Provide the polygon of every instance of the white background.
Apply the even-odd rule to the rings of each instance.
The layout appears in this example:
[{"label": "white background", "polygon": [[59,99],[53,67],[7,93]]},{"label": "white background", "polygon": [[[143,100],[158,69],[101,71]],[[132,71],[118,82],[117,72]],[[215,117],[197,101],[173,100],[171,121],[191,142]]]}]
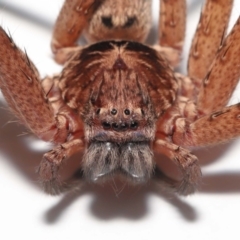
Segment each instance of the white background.
[{"label": "white background", "polygon": [[[4,101],[0,97],[0,239],[36,239],[97,239],[101,240],[116,239],[137,239],[141,240],[158,239],[239,239],[240,199],[240,141],[236,140],[226,144],[196,152],[201,162],[203,173],[203,185],[200,191],[194,195],[186,198],[166,195],[150,185],[140,188],[125,188],[119,195],[113,185],[104,187],[88,186],[78,193],[55,197],[45,195],[39,187],[35,171],[42,155],[50,146],[39,141],[30,135],[21,135],[26,131],[24,127],[10,122],[13,118],[8,112]],[[0,24],[9,31],[17,44],[22,48],[26,48],[29,56],[33,61],[43,76],[60,71],[61,67],[55,64],[51,57],[51,53],[49,45],[54,21],[62,4],[62,0],[41,1],[19,0],[0,0]],[[203,1],[192,1],[188,0],[188,24],[182,71],[185,72],[187,55],[193,33],[196,27],[201,7]],[[240,1],[235,1],[231,22],[231,26],[240,13]],[[240,92],[236,91],[230,103],[238,102],[240,98]],[[154,0],[154,16],[158,14],[157,0]],[[150,36],[156,39],[156,23]]]}]

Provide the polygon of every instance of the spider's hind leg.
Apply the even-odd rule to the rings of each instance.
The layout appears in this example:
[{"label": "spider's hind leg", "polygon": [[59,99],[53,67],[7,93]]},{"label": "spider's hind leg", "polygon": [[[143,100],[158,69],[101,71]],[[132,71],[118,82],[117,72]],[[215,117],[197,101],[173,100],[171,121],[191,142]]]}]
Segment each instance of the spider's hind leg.
[{"label": "spider's hind leg", "polygon": [[86,25],[88,20],[90,19],[93,13],[98,6],[103,0],[84,0],[86,1],[78,0],[65,0],[54,27],[53,38],[52,36],[51,47],[54,54],[56,62],[63,64],[80,48],[75,46],[78,39]]},{"label": "spider's hind leg", "polygon": [[171,66],[176,67],[179,63],[181,59],[181,55],[184,41],[186,24],[186,0],[173,0],[167,1],[161,0],[160,3],[159,29],[159,45],[154,45],[154,48],[164,56],[169,62]]}]

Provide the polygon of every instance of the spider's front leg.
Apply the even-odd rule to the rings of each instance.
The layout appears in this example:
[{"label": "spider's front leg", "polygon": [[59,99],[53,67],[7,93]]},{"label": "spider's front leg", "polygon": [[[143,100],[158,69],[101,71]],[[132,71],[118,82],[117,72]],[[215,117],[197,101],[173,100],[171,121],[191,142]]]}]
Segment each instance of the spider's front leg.
[{"label": "spider's front leg", "polygon": [[83,124],[73,110],[68,107],[64,102],[62,97],[62,93],[59,88],[59,76],[55,76],[52,78],[46,77],[42,82],[42,86],[47,96],[49,105],[51,106],[52,110],[57,117],[65,119],[65,125],[61,127],[68,129],[68,135],[65,142],[58,145],[52,150],[48,152],[44,155],[38,170],[39,175],[42,186],[45,192],[55,195],[68,190],[79,186],[79,182],[78,184],[73,177],[66,182],[60,181],[58,172],[64,161],[78,151],[83,150],[84,145],[83,134]]},{"label": "spider's front leg", "polygon": [[188,150],[181,147],[180,146],[170,142],[161,139],[157,139],[154,144],[154,149],[162,154],[163,154],[173,161],[174,164],[178,167],[181,172],[183,177],[181,181],[175,181],[173,180],[171,185],[173,185],[169,187],[172,188],[176,191],[181,195],[187,195],[195,192],[196,188],[197,189],[201,182],[201,172],[197,157],[188,151]]},{"label": "spider's front leg", "polygon": [[[56,95],[57,90],[55,86],[50,84],[51,88],[46,93],[46,85],[42,87],[38,72],[33,63],[31,62],[26,53],[21,51],[15,44],[10,36],[8,36],[4,30],[0,27],[0,53],[1,57],[0,64],[0,88],[7,102],[13,112],[23,124],[42,140],[52,142],[60,145],[45,155],[39,170],[41,181],[43,181],[47,187],[46,190],[54,194],[57,190],[51,187],[59,188],[56,184],[58,180],[57,174],[58,170],[64,159],[83,147],[84,144],[80,137],[83,137],[82,128],[83,130],[82,124],[80,121],[68,107],[63,105],[61,98],[56,101],[60,104],[53,103],[52,98],[54,94]],[[51,83],[51,79],[47,82]]]},{"label": "spider's front leg", "polygon": [[[201,181],[201,171],[196,157],[187,150],[172,142],[171,137],[175,122],[173,119],[182,118],[185,110],[188,109],[192,110],[194,103],[191,101],[181,104],[178,99],[174,106],[166,112],[162,118],[160,118],[157,124],[157,130],[154,143],[154,149],[155,151],[165,155],[175,163],[182,173],[182,180],[178,181],[167,179],[166,183],[170,182],[169,186],[182,195],[187,195],[194,192]],[[159,24],[159,42],[160,46],[154,46],[155,50],[156,50],[166,57],[171,66],[176,66],[179,62],[185,36],[186,10],[186,0],[168,1],[161,0]],[[191,99],[193,97],[195,92],[194,87],[190,79],[182,76],[179,73],[176,77],[180,91],[184,96]],[[188,112],[188,119],[195,119],[195,112]],[[182,114],[177,110],[182,108]],[[179,106],[182,104],[183,107]]]},{"label": "spider's front leg", "polygon": [[196,116],[196,111],[194,115],[195,105],[185,97],[179,97],[176,101],[174,105],[167,110],[159,119],[156,126],[156,133],[154,142],[153,147],[154,151],[162,154],[168,157],[177,167],[182,175],[181,180],[174,180],[171,178],[165,179],[167,180],[162,179],[165,183],[166,186],[181,195],[187,195],[195,192],[201,182],[201,171],[197,157],[191,153],[188,149],[183,148],[183,145],[181,141],[176,142],[174,137],[178,134],[182,133],[183,122],[190,122],[185,117],[193,120]]},{"label": "spider's front leg", "polygon": [[[240,111],[239,104],[237,104],[232,106],[224,108],[220,111],[218,111],[200,118],[195,121],[191,123],[184,118],[179,118],[176,122],[174,126],[174,132],[172,136],[172,140],[176,145],[181,146],[187,148],[208,146],[226,142],[234,138],[239,137],[240,133]],[[191,180],[194,180],[195,183],[199,182],[196,177],[197,169],[189,168],[193,170],[192,175],[193,178],[186,178],[191,185]],[[197,187],[198,184],[193,184],[192,187]],[[198,175],[199,179],[202,176]],[[194,160],[192,163],[194,164]]]},{"label": "spider's front leg", "polygon": [[66,182],[60,181],[59,176],[59,170],[65,159],[66,160],[67,159],[75,153],[83,149],[84,143],[82,139],[81,138],[77,138],[59,145],[52,150],[44,154],[43,158],[40,164],[38,171],[40,179],[41,184],[45,192],[50,194],[52,195],[56,195],[58,194],[74,188],[78,186],[79,184],[74,183],[74,178],[70,179]]}]

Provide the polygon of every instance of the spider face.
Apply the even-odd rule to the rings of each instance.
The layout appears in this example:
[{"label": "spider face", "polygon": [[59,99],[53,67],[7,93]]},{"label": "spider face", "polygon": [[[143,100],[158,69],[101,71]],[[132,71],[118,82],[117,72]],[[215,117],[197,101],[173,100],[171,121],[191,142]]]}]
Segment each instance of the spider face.
[{"label": "spider face", "polygon": [[[87,147],[83,159],[83,168],[86,178],[92,181],[97,181],[103,179],[107,176],[112,176],[117,174],[124,175],[134,182],[143,182],[148,180],[152,174],[154,165],[151,147],[152,142],[155,138],[156,120],[171,104],[175,99],[176,80],[174,78],[172,71],[163,59],[150,48],[138,43],[123,41],[112,41],[93,44],[76,54],[73,60],[64,68],[61,80],[61,86],[65,101],[71,109],[75,108],[81,114],[84,124],[85,138],[87,142]],[[160,79],[156,85],[153,80],[157,78]],[[167,89],[160,94],[157,92]],[[73,71],[69,71],[69,69],[77,69]],[[76,92],[76,84],[79,86]],[[166,77],[170,78],[166,82]],[[146,86],[146,81],[150,82]],[[157,106],[154,102],[158,102]]]}]

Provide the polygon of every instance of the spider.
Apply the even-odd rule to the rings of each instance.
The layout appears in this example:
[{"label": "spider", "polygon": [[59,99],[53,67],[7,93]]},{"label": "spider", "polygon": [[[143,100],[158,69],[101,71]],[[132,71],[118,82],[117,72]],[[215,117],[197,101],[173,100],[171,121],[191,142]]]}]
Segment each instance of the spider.
[{"label": "spider", "polygon": [[[55,147],[44,155],[38,170],[40,180],[46,192],[54,195],[77,187],[81,179],[97,183],[116,176],[125,179],[134,184],[142,184],[154,179],[167,188],[182,195],[192,194],[201,183],[201,172],[197,157],[191,153],[191,147],[207,146],[227,141],[238,136],[240,131],[240,115],[239,104],[226,107],[240,76],[240,44],[240,20],[238,20],[227,37],[226,31],[234,0],[207,0],[202,10],[198,26],[192,42],[188,62],[188,76],[173,71],[179,63],[185,34],[186,6],[185,0],[160,0],[159,43],[153,46],[143,44],[151,27],[151,0],[66,0],[56,22],[51,45],[55,60],[64,65],[61,73],[41,80],[38,71],[25,52],[18,48],[9,34],[0,28],[0,88],[13,113],[40,139],[54,143]],[[154,158],[155,153],[163,154],[176,164],[182,175],[182,179],[178,180],[170,178],[159,169]],[[60,180],[59,169],[70,156],[79,151],[83,152],[83,157],[79,161],[79,168],[73,176],[66,181]],[[79,46],[75,43],[82,33],[90,43],[86,46]]]}]

